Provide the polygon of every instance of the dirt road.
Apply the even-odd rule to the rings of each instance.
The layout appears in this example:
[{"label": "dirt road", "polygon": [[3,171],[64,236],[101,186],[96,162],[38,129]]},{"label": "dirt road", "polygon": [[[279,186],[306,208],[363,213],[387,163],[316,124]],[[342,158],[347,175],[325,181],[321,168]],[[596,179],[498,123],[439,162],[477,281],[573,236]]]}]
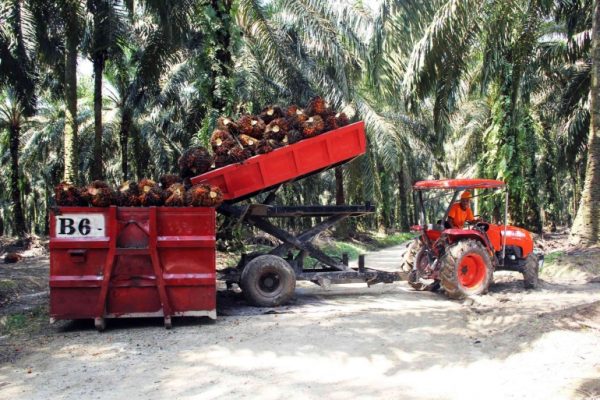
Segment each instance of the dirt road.
[{"label": "dirt road", "polygon": [[[110,321],[107,332],[98,334],[91,323],[57,323],[43,334],[24,342],[15,357],[0,366],[0,399],[117,399],[121,398],[176,399],[258,398],[263,399],[467,399],[476,398],[499,399],[600,399],[600,283],[545,282],[540,290],[523,292],[519,274],[498,274],[492,294],[463,302],[449,301],[440,294],[412,292],[404,283],[366,287],[362,285],[337,285],[328,290],[312,285],[300,285],[294,305],[273,310],[247,307],[237,295],[220,293],[218,320],[174,320],[174,329],[167,331],[162,326],[162,320]],[[367,258],[370,266],[392,264],[401,256],[402,246],[380,252]]]}]

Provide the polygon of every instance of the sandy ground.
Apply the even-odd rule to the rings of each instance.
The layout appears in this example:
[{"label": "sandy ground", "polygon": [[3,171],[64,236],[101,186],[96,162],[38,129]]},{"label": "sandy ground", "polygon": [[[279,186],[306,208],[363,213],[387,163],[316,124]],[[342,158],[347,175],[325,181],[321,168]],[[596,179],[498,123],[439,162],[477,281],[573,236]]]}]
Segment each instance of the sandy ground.
[{"label": "sandy ground", "polygon": [[[404,282],[367,288],[363,285],[338,285],[326,290],[314,285],[299,284],[294,304],[276,309],[249,308],[238,295],[227,291],[219,294],[219,318],[214,322],[204,319],[175,319],[173,330],[165,330],[160,319],[109,321],[107,332],[96,333],[91,322],[58,322],[36,335],[20,338],[16,344],[11,336],[0,338],[6,356],[0,367],[0,399],[119,399],[123,398],[176,399],[258,398],[263,399],[475,399],[600,399],[600,283],[554,278],[546,280],[538,291],[523,291],[520,274],[497,273],[491,294],[462,302],[450,301],[440,294],[413,292]],[[368,265],[384,268],[396,265],[403,252],[403,245],[367,256]]]}]

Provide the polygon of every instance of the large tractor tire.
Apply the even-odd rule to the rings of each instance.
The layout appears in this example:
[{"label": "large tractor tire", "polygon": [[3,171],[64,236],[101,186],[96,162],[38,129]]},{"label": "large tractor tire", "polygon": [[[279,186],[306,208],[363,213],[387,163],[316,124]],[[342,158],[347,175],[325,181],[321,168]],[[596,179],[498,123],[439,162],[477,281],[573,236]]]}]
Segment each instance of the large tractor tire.
[{"label": "large tractor tire", "polygon": [[414,290],[419,291],[436,291],[440,286],[438,280],[429,280],[421,278],[420,272],[423,268],[420,263],[428,263],[427,255],[424,248],[421,246],[412,263],[413,269],[409,273],[407,282]]},{"label": "large tractor tire", "polygon": [[423,247],[423,243],[417,238],[412,241],[404,255],[404,257],[401,266],[401,271],[409,273],[414,270],[414,265],[417,255]]},{"label": "large tractor tire", "polygon": [[532,252],[527,258],[522,272],[524,281],[524,287],[527,289],[536,289],[539,285],[539,277],[538,279],[539,269],[538,256]]},{"label": "large tractor tire", "polygon": [[462,240],[448,247],[445,254],[440,259],[440,282],[441,286],[449,297],[453,299],[461,299],[467,297],[486,293],[492,279],[493,269],[490,258],[486,250],[480,242],[473,240]]},{"label": "large tractor tire", "polygon": [[274,307],[286,304],[291,300],[294,294],[296,283],[295,273],[289,264],[283,258],[273,255],[262,255],[251,260],[244,268],[241,275],[240,286],[248,302],[254,306],[263,307]]}]

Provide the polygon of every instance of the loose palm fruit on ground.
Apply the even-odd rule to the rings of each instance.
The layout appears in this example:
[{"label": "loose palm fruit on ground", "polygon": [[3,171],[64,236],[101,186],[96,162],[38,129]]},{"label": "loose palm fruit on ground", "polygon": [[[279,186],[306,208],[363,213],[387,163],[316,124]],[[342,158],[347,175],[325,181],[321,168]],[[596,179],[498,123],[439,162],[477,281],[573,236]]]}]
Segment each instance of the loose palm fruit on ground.
[{"label": "loose palm fruit on ground", "polygon": [[140,191],[139,200],[142,206],[146,207],[151,206],[159,206],[163,204],[163,195],[162,191],[156,182],[152,180],[148,179],[143,179],[139,182],[138,187]]},{"label": "loose palm fruit on ground", "polygon": [[112,191],[105,182],[96,180],[86,187],[84,197],[87,199],[88,203],[94,207],[107,207],[111,204],[112,198]]},{"label": "loose palm fruit on ground", "polygon": [[264,121],[260,118],[255,116],[249,115],[245,115],[240,118],[237,122],[239,129],[239,133],[246,135],[251,136],[258,139],[262,139],[266,126]]},{"label": "loose palm fruit on ground", "polygon": [[302,133],[305,138],[313,137],[321,133],[324,129],[324,121],[320,116],[316,115],[307,119],[307,120],[302,126]]},{"label": "loose palm fruit on ground", "polygon": [[193,147],[185,151],[179,159],[178,163],[180,170],[180,174],[182,178],[191,177],[202,174],[209,170],[212,163],[212,158],[208,151],[204,148],[199,146],[197,147]]},{"label": "loose palm fruit on ground", "polygon": [[87,203],[83,196],[82,190],[66,182],[62,182],[54,188],[55,200],[58,206],[83,206],[87,205]]},{"label": "loose palm fruit on ground", "polygon": [[265,123],[265,124],[269,124],[272,121],[276,119],[281,118],[285,116],[284,112],[279,106],[274,105],[270,106],[269,106],[262,110],[259,116]]},{"label": "loose palm fruit on ground", "polygon": [[225,154],[232,148],[237,144],[233,135],[227,131],[216,129],[212,134],[210,140],[211,145],[212,149],[215,154]]},{"label": "loose palm fruit on ground", "polygon": [[185,205],[185,196],[186,190],[183,184],[179,183],[175,183],[168,188],[165,192],[165,196],[166,198],[164,204],[169,207],[181,207]]},{"label": "loose palm fruit on ground", "polygon": [[221,191],[218,187],[205,184],[198,184],[189,189],[186,193],[185,204],[191,206],[218,207],[223,201],[223,196]]}]

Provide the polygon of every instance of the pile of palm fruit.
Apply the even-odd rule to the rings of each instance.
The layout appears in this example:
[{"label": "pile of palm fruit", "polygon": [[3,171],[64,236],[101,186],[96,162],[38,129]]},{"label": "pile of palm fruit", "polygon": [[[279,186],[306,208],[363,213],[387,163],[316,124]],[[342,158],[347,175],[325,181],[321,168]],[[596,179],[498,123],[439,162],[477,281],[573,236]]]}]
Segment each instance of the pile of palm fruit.
[{"label": "pile of palm fruit", "polygon": [[211,134],[210,143],[214,154],[212,168],[218,168],[231,164],[240,162],[255,155],[264,154],[283,146],[295,143],[303,139],[310,138],[331,130],[347,125],[350,121],[344,113],[337,113],[326,104],[322,97],[314,97],[304,109],[292,104],[286,108],[274,105],[264,108],[259,115],[244,115],[236,121],[229,117],[220,117],[217,123],[217,129]]},{"label": "pile of palm fruit", "polygon": [[86,187],[80,188],[64,182],[55,187],[55,199],[58,206],[79,206],[106,207],[113,205],[124,207],[141,207],[156,206],[179,207],[190,206],[217,207],[224,201],[220,188],[206,184],[190,185],[186,185],[181,177],[177,175],[165,175],[160,178],[159,183],[149,179],[143,179],[139,182],[126,182],[114,191],[105,182],[95,181]]},{"label": "pile of palm fruit", "polygon": [[143,179],[139,182],[126,182],[116,189],[112,189],[104,181],[95,181],[82,188],[63,182],[55,187],[55,199],[58,206],[82,206],[105,207],[112,205],[127,207],[166,206],[171,207],[194,206],[217,207],[223,202],[223,195],[218,187],[205,184],[192,185],[190,179],[212,169],[243,161],[255,155],[268,153],[276,149],[346,125],[350,122],[344,113],[337,113],[327,106],[323,98],[315,96],[303,110],[294,104],[284,109],[278,106],[268,106],[258,115],[244,115],[236,121],[228,117],[218,118],[217,128],[212,134],[210,139],[213,155],[201,146],[193,147],[184,151],[178,161],[179,175],[163,175],[158,182],[148,179]]}]

